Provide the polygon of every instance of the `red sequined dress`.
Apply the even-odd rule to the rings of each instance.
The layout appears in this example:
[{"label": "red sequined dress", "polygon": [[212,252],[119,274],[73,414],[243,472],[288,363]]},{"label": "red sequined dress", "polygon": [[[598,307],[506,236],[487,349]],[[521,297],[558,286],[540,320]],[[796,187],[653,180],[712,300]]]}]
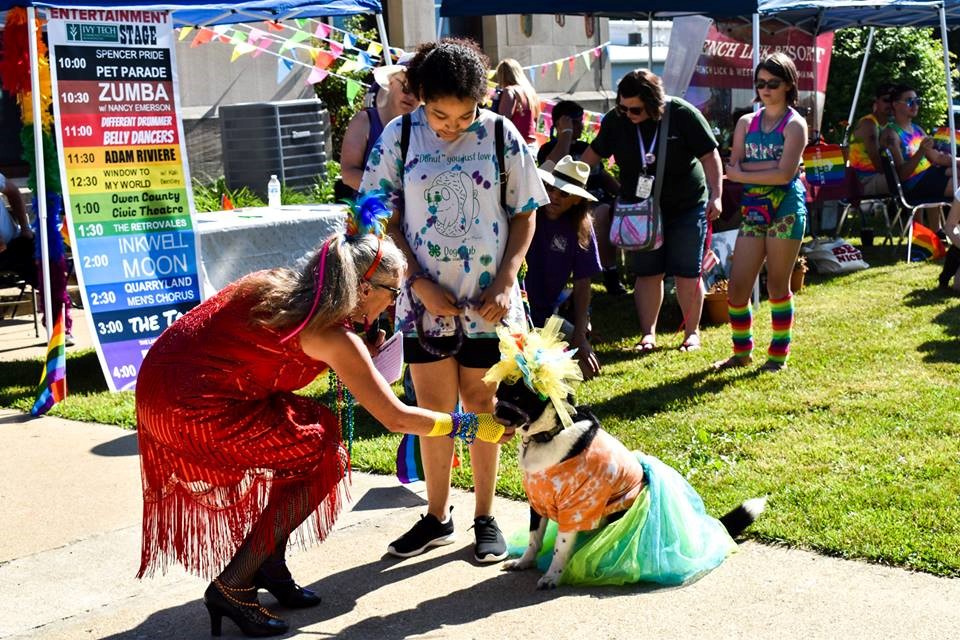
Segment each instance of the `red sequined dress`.
[{"label": "red sequined dress", "polygon": [[271,492],[283,489],[285,483],[305,484],[318,507],[303,530],[312,538],[323,541],[332,526],[346,495],[342,481],[349,466],[336,416],[317,401],[293,394],[324,371],[327,365],[305,356],[296,338],[281,345],[280,332],[249,322],[253,299],[248,278],[232,284],[182,317],[161,335],[142,362],[136,389],[136,406],[144,501],[141,576],[165,569],[175,559],[190,572],[207,577],[217,574],[235,553],[255,522],[265,513]]}]

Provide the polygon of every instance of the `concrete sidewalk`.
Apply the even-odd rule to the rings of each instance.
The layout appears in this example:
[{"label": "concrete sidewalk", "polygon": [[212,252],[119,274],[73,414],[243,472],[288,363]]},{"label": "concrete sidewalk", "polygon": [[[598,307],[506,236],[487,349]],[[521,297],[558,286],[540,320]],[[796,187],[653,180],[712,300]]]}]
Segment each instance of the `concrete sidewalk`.
[{"label": "concrete sidewalk", "polygon": [[[413,638],[871,638],[952,638],[960,627],[960,582],[748,542],[719,568],[696,583],[675,590],[648,587],[535,590],[536,573],[507,574],[495,566],[476,566],[470,557],[472,496],[457,491],[453,498],[459,538],[456,543],[403,562],[383,555],[388,542],[405,531],[423,510],[422,486],[402,487],[393,478],[354,473],[352,510],[343,514],[326,543],[291,553],[290,566],[300,582],[317,590],[325,600],[317,609],[279,612],[292,624],[288,637],[368,639]],[[0,637],[68,639],[81,638],[208,638],[210,627],[200,598],[206,582],[177,570],[161,577],[139,581],[133,577],[139,563],[140,477],[135,434],[118,428],[47,417],[33,420],[16,412],[0,409],[0,514]],[[499,499],[496,516],[506,532],[526,529],[526,505]],[[229,620],[223,626],[226,637],[241,637]],[[262,593],[264,603],[271,606],[273,597]]]}]

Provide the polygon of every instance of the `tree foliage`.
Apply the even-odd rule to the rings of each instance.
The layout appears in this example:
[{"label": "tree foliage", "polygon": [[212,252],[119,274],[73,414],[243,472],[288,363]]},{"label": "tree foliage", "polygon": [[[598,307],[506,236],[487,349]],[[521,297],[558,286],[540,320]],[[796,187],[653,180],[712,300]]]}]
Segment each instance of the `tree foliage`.
[{"label": "tree foliage", "polygon": [[[855,111],[855,120],[870,111],[877,86],[883,83],[903,83],[915,88],[924,100],[916,120],[919,125],[928,130],[946,122],[947,102],[942,49],[938,33],[930,28],[889,28],[876,30],[865,76]],[[869,33],[869,28],[851,28],[837,31],[834,40],[822,127],[824,136],[828,142],[840,142],[855,90]]]}]

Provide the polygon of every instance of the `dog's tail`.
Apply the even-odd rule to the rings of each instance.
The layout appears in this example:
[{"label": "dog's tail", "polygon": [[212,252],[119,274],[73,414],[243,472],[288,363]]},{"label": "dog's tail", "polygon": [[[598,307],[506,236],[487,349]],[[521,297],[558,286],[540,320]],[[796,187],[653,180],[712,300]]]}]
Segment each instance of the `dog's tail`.
[{"label": "dog's tail", "polygon": [[754,498],[746,501],[732,510],[728,513],[720,518],[720,521],[724,526],[732,538],[739,536],[744,530],[750,526],[765,509],[767,498],[764,497],[760,498]]}]

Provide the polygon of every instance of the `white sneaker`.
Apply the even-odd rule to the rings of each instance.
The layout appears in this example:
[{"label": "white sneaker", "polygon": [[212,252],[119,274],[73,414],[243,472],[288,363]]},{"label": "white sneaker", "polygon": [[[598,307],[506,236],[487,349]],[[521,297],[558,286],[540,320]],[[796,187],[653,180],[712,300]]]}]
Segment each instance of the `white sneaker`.
[{"label": "white sneaker", "polygon": [[75,341],[73,336],[70,333],[66,333],[64,343],[66,347],[71,347],[75,345]]}]

